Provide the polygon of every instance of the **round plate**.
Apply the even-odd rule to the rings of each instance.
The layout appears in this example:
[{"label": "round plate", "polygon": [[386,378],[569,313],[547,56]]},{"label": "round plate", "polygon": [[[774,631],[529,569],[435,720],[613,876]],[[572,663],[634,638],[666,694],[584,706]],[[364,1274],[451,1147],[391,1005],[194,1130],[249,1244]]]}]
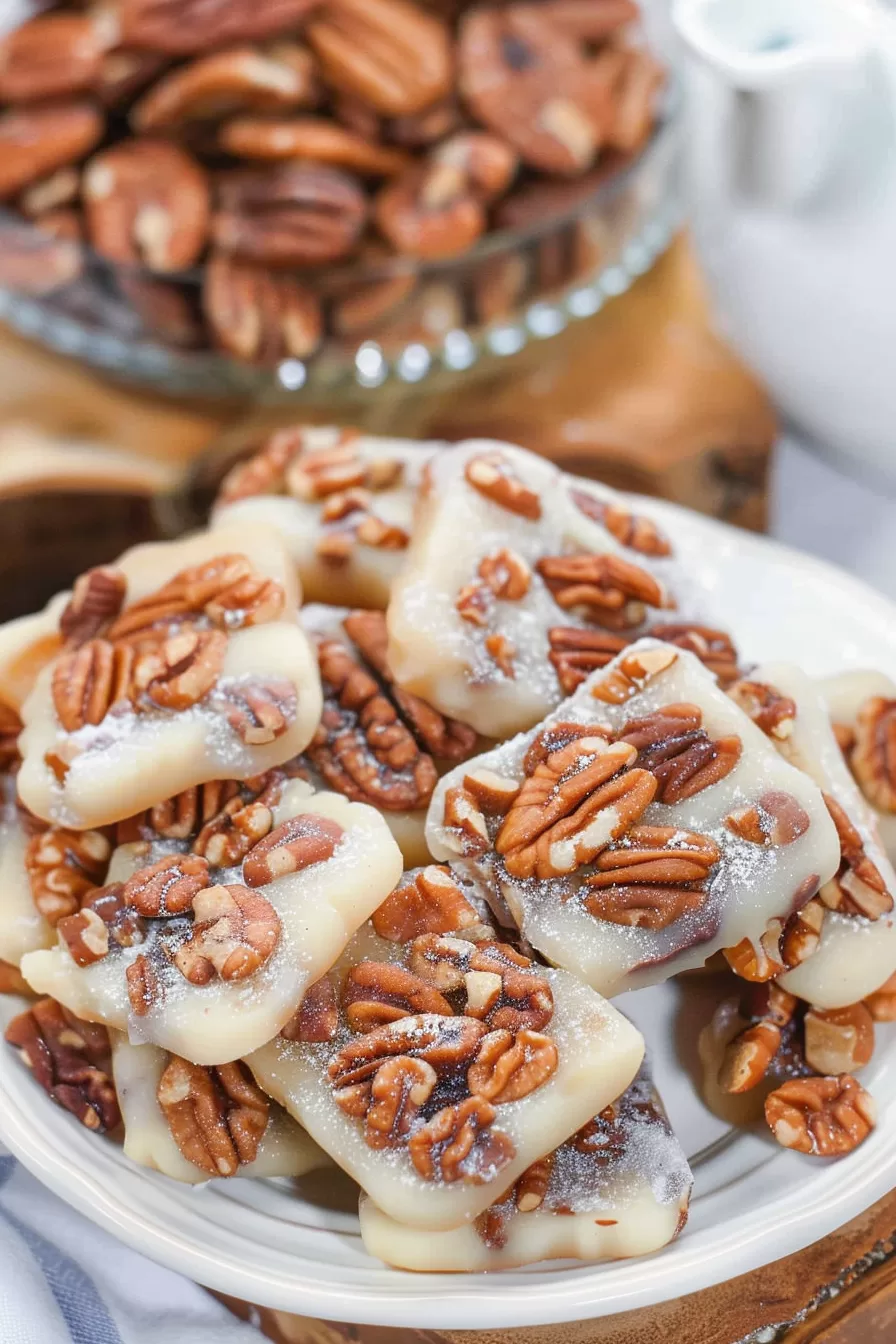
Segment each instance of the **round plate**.
[{"label": "round plate", "polygon": [[[206,1285],[259,1304],[308,1316],[393,1327],[483,1329],[563,1322],[639,1308],[708,1287],[803,1248],[858,1214],[896,1185],[896,1046],[891,1032],[881,1031],[881,1046],[865,1080],[881,1111],[879,1126],[855,1154],[836,1164],[781,1151],[766,1134],[727,1130],[699,1102],[689,1068],[700,1023],[700,982],[693,979],[687,989],[674,982],[625,996],[619,1003],[644,1031],[660,1090],[695,1168],[696,1182],[689,1223],[679,1240],[656,1257],[598,1265],[552,1263],[489,1275],[419,1275],[392,1270],[364,1255],[354,1215],[326,1211],[298,1197],[289,1183],[230,1181],[191,1189],[133,1165],[112,1142],[100,1140],[52,1105],[11,1051],[0,1051],[0,1137],[41,1181],[92,1219],[146,1255]],[[638,500],[638,507],[675,531],[678,556],[718,622],[731,630],[746,659],[788,658],[819,674],[851,667],[876,667],[896,676],[896,606],[831,566],[667,504]],[[10,1016],[16,1005],[8,999],[0,1012]]]}]

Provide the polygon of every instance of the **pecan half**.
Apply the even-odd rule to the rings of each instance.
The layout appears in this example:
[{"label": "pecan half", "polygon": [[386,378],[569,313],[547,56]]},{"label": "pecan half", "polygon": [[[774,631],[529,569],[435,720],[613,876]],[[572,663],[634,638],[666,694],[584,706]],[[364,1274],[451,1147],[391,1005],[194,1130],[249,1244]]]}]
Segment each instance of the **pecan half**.
[{"label": "pecan half", "polygon": [[583,491],[574,489],[570,491],[570,499],[585,516],[603,526],[622,544],[642,554],[654,556],[669,556],[672,550],[671,544],[654,522],[645,516],[634,514],[619,503],[602,500]]},{"label": "pecan half", "polygon": [[674,664],[678,656],[674,649],[664,646],[635,654],[626,654],[621,658],[617,667],[595,683],[590,692],[593,698],[609,704],[622,704]]},{"label": "pecan half", "polygon": [[844,1008],[824,1010],[812,1008],[807,1012],[804,1021],[804,1052],[807,1063],[819,1073],[824,1075],[852,1073],[870,1062],[874,1051],[875,1039],[874,1020],[868,1007],[861,1002]]},{"label": "pecan half", "polygon": [[241,862],[255,845],[269,834],[273,825],[273,814],[270,807],[260,799],[246,803],[238,796],[229,800],[220,811],[200,829],[191,847],[193,854],[204,856],[210,865],[217,867],[231,867]]},{"label": "pecan half", "polygon": [[325,700],[321,723],[306,753],[328,784],[353,800],[374,803],[388,810],[402,810],[426,805],[437,782],[437,771],[430,755],[421,751],[391,700],[357,657],[338,639],[322,639],[317,649]]},{"label": "pecan half", "polygon": [[671,827],[634,826],[627,833],[623,844],[607,848],[596,857],[597,871],[586,879],[587,893],[581,903],[592,915],[611,922],[654,930],[665,928],[686,914],[703,906],[708,898],[707,884],[711,870],[720,857],[720,849],[709,837]]},{"label": "pecan half", "polygon": [[668,605],[668,599],[662,585],[646,571],[615,555],[607,553],[544,557],[536,563],[536,570],[544,580],[558,605],[565,610],[580,610],[591,620],[610,629],[630,629],[644,621],[646,606],[661,607]]},{"label": "pecan half", "polygon": [[836,1077],[806,1078],[789,1081],[771,1093],[765,1103],[766,1120],[778,1142],[783,1146],[806,1154],[824,1157],[839,1157],[854,1151],[869,1135],[876,1123],[876,1108],[870,1096],[850,1074]]},{"label": "pecan half", "polygon": [[186,55],[231,43],[263,39],[296,27],[312,6],[314,0],[267,0],[262,6],[247,0],[123,0],[120,10],[123,44],[171,55]]},{"label": "pecan half", "polygon": [[336,1036],[339,1025],[339,1007],[334,987],[329,976],[324,976],[308,988],[297,1011],[281,1030],[280,1034],[285,1040],[313,1043],[330,1041]]},{"label": "pecan half", "polygon": [[78,911],[85,899],[99,887],[104,878],[111,854],[111,845],[106,836],[98,831],[71,831],[56,826],[30,837],[25,849],[24,865],[35,907],[51,926],[57,926],[61,919]]},{"label": "pecan half", "polygon": [[143,918],[161,918],[182,915],[190,909],[197,894],[210,885],[209,862],[204,858],[194,854],[180,855],[166,856],[133,874],[124,885],[122,894],[125,903],[131,905]]},{"label": "pecan half", "polygon": [[896,701],[873,696],[864,702],[858,712],[855,728],[855,742],[850,757],[850,766],[866,797],[875,807],[885,812],[896,812]]},{"label": "pecan half", "polygon": [[0,199],[6,199],[59,168],[78,161],[91,150],[103,134],[104,122],[101,113],[89,102],[71,101],[17,108],[0,115]]},{"label": "pecan half", "polygon": [[301,871],[313,865],[328,861],[333,855],[345,836],[345,830],[335,821],[314,813],[303,813],[282,823],[255,844],[243,861],[242,878],[249,887],[261,887],[281,877]]},{"label": "pecan half", "polygon": [[342,1002],[346,1020],[353,1031],[365,1032],[410,1015],[421,1014],[453,1015],[453,1009],[443,995],[418,976],[398,965],[364,960],[350,969],[343,986]]},{"label": "pecan half", "polygon": [[773,845],[787,845],[793,843],[809,830],[810,820],[807,813],[792,795],[776,790],[766,790],[754,805],[737,810],[727,817],[725,824],[734,834],[750,843],[766,846]]},{"label": "pecan half", "polygon": [[362,190],[351,176],[326,166],[290,162],[258,168],[236,169],[222,178],[218,187],[219,207],[212,221],[212,238],[220,249],[246,260],[281,267],[322,264],[344,258],[356,245],[366,221],[367,205]]},{"label": "pecan half", "polygon": [[[145,695],[152,704],[166,710],[183,711],[200,702],[214,687],[222,670],[227,647],[227,636],[219,630],[202,631],[187,629],[180,633],[172,635],[154,648],[136,655],[132,676],[135,696]],[[123,646],[115,646],[117,652],[124,652]]]},{"label": "pecan half", "polygon": [[254,1162],[269,1120],[270,1102],[254,1082],[247,1067],[240,1061],[205,1069],[172,1055],[159,1081],[157,1098],[178,1148],[185,1159],[213,1177],[235,1176],[241,1165]]},{"label": "pecan half", "polygon": [[224,716],[230,727],[247,745],[254,746],[270,743],[287,732],[296,717],[298,704],[296,689],[293,683],[285,679],[245,680],[230,680],[217,688],[212,703]]},{"label": "pecan half", "polygon": [[830,794],[824,794],[824,801],[837,830],[841,851],[841,861],[836,875],[820,888],[819,897],[826,907],[847,914],[861,916],[873,921],[892,911],[894,906],[893,898],[880,871],[866,853],[862,837],[838,802]]},{"label": "pecan half", "polygon": [[766,684],[748,680],[739,681],[729,688],[728,694],[764,733],[780,741],[786,741],[791,735],[797,711],[795,702],[789,697],[783,696],[774,688]]},{"label": "pecan half", "polygon": [[477,927],[480,922],[476,911],[463,894],[447,867],[431,865],[419,871],[410,882],[398,887],[373,914],[372,921],[375,932],[381,937],[393,942],[406,943],[423,934],[459,933]]},{"label": "pecan half", "polygon": [[723,688],[730,686],[739,676],[737,649],[727,633],[709,627],[682,622],[651,624],[648,635],[692,653],[715,675]]},{"label": "pecan half", "polygon": [[513,877],[552,878],[570,872],[593,859],[611,840],[619,838],[636,822],[656,794],[657,780],[646,770],[630,769],[637,751],[626,743],[607,744],[603,737],[582,737],[548,756],[524,782],[496,837],[495,846]]},{"label": "pecan half", "polygon": [[279,944],[281,931],[280,919],[272,904],[260,893],[240,885],[205,887],[192,901],[195,920],[191,934],[175,954],[175,964],[187,980],[196,985],[205,985],[217,974],[225,981],[243,980],[251,976],[269,960]]},{"label": "pecan half", "polygon": [[726,1093],[737,1094],[750,1090],[761,1082],[782,1043],[782,1033],[792,1020],[797,1008],[797,999],[772,982],[758,991],[748,1009],[753,1022],[733,1039],[726,1048],[718,1076],[719,1085]]},{"label": "pecan half", "polygon": [[133,128],[140,133],[152,133],[178,127],[190,121],[212,119],[247,111],[272,112],[313,103],[316,95],[312,58],[306,50],[296,45],[283,44],[280,48],[259,51],[249,47],[238,47],[204,56],[163,76],[132,108],[129,119]]},{"label": "pecan half", "polygon": [[132,693],[135,658],[134,650],[126,646],[115,645],[104,639],[93,639],[71,653],[62,653],[54,666],[51,685],[54,706],[61,725],[66,732],[75,732],[86,725],[98,725],[115,705],[128,704]]},{"label": "pecan half", "polygon": [[499,451],[475,455],[466,463],[464,473],[466,481],[491,502],[512,513],[532,521],[537,521],[541,516],[541,504],[537,493],[525,484],[516,473],[510,460]]},{"label": "pecan half", "polygon": [[585,630],[575,627],[556,626],[548,630],[549,660],[556,672],[562,691],[569,696],[593,671],[608,665],[626,646],[626,639],[608,632]]},{"label": "pecan half", "polygon": [[306,34],[327,83],[388,116],[412,115],[449,93],[452,71],[451,39],[443,20],[403,0],[333,0],[307,24]]},{"label": "pecan half", "polygon": [[167,141],[146,140],[124,141],[96,155],[87,166],[83,175],[82,194],[89,237],[95,248],[115,262],[142,263],[154,271],[172,272],[184,269],[197,261],[208,235],[209,197],[205,174],[199,164],[183,150]]},{"label": "pecan half", "polygon": [[204,268],[202,295],[203,310],[214,342],[219,348],[246,361],[263,365],[275,364],[288,357],[303,359],[315,352],[322,337],[322,316],[319,299],[310,287],[291,274],[274,272],[248,262],[239,261],[223,252],[215,252]]},{"label": "pecan half", "polygon": [[473,1096],[453,1106],[445,1107],[412,1134],[408,1142],[408,1150],[416,1170],[424,1179],[449,1184],[460,1181],[477,1185],[489,1183],[515,1156],[514,1145],[506,1134],[492,1128],[497,1113],[493,1105],[481,1097]]},{"label": "pecan half", "polygon": [[742,753],[741,739],[734,735],[713,741],[702,727],[702,711],[695,705],[683,703],[669,705],[625,724],[617,738],[635,747],[638,752],[637,765],[651,771],[658,783],[657,801],[673,805],[692,797],[722,780],[734,769]]},{"label": "pecan half", "polygon": [[557,1045],[548,1037],[526,1028],[514,1034],[506,1030],[493,1030],[482,1041],[476,1059],[467,1071],[467,1080],[471,1095],[483,1097],[494,1105],[520,1100],[538,1089],[554,1075],[558,1062]]},{"label": "pecan half", "polygon": [[51,998],[41,998],[26,1012],[13,1019],[6,1029],[5,1038],[19,1053],[39,1084],[57,1104],[73,1114],[88,1129],[105,1132],[115,1129],[121,1120],[115,1089],[111,1077],[111,1054],[107,1032],[103,1026],[81,1021]]},{"label": "pecan half", "polygon": [[449,761],[461,760],[470,755],[477,743],[477,735],[474,729],[459,721],[444,716],[423,699],[402,689],[395,682],[387,661],[388,634],[385,613],[371,610],[356,610],[350,612],[343,621],[345,631],[355,644],[372,670],[387,684],[389,692],[419,741],[433,756]]},{"label": "pecan half", "polygon": [[119,613],[124,601],[127,585],[124,573],[114,566],[99,566],[87,571],[76,579],[70,600],[60,616],[59,631],[68,648],[78,648],[105,632],[106,628]]}]

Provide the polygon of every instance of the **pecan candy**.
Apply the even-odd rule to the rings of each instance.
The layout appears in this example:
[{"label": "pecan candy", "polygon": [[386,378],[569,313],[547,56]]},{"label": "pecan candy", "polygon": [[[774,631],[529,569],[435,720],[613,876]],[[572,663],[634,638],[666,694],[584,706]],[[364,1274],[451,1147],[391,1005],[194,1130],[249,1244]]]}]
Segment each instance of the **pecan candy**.
[{"label": "pecan candy", "polygon": [[454,861],[498,891],[526,939],[552,963],[573,971],[602,992],[611,994],[700,965],[717,949],[755,948],[773,920],[779,935],[834,870],[839,848],[835,829],[817,785],[783,761],[765,737],[732,702],[700,659],[684,650],[646,638],[626,647],[535,729],[456,768],[438,782],[427,819],[427,842],[435,859]]},{"label": "pecan candy", "polygon": [[17,1050],[39,1084],[56,1103],[73,1114],[86,1128],[100,1132],[115,1130],[121,1119],[111,1072],[110,1049],[106,1028],[100,1025],[81,1021],[52,998],[38,999],[31,1009],[12,1020],[5,1031],[5,1040]]},{"label": "pecan candy", "polygon": [[693,1177],[682,1149],[671,1128],[645,1065],[629,1088],[559,1147],[529,1165],[510,1190],[472,1223],[422,1236],[398,1223],[364,1195],[360,1205],[361,1234],[366,1250],[385,1262],[406,1269],[474,1272],[512,1267],[537,1260],[573,1258],[593,1262],[641,1254],[646,1249],[661,1249],[684,1227]]},{"label": "pecan candy", "polygon": [[[393,888],[401,870],[401,856],[379,814],[332,794],[315,794],[303,779],[282,781],[277,797],[270,791],[250,827],[231,843],[227,831],[201,824],[201,812],[194,810],[193,833],[176,841],[158,836],[124,844],[115,851],[110,868],[111,883],[59,927],[60,945],[29,955],[26,976],[74,1011],[101,1018],[119,1031],[138,1030],[141,1039],[204,1066],[226,1063],[271,1039],[293,1016],[305,990],[320,980],[342,951],[346,940]],[[234,801],[253,807],[240,793],[225,804],[225,812]],[[366,880],[359,889],[357,873],[362,865]]]},{"label": "pecan candy", "polygon": [[246,525],[177,542],[136,547],[100,578],[125,582],[126,592],[117,613],[118,591],[99,593],[96,571],[69,601],[55,598],[42,615],[31,619],[34,655],[59,639],[60,615],[69,641],[29,700],[23,742],[28,741],[17,783],[24,802],[38,816],[54,815],[73,828],[102,826],[135,815],[165,798],[215,779],[249,778],[296,755],[308,742],[320,712],[319,682],[310,644],[294,620],[298,586],[286,550],[273,530]]},{"label": "pecan candy", "polygon": [[280,267],[288,267],[333,262],[351,253],[365,224],[366,204],[362,191],[353,178],[333,168],[301,163],[287,163],[263,169],[238,169],[221,178],[218,189],[219,206],[212,220],[212,236],[217,248],[248,261]]},{"label": "pecan candy", "polygon": [[[583,1122],[631,1079],[641,1050],[629,1025],[587,988],[562,973],[544,968],[491,934],[484,905],[468,883],[452,879],[440,869],[412,871],[349,945],[340,965],[336,1019],[329,986],[305,1018],[248,1060],[262,1088],[277,1080],[276,1095],[388,1214],[418,1227],[439,1228],[470,1219],[513,1184],[548,1143],[562,1141],[570,1125]],[[585,1065],[586,1057],[601,1060],[597,1068]]]}]

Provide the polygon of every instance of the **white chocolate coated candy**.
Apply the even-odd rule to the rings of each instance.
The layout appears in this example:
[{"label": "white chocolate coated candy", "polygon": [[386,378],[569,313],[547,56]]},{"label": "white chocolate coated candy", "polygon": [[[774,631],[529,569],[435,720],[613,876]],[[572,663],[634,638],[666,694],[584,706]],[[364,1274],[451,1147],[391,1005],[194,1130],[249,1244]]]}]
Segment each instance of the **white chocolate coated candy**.
[{"label": "white chocolate coated candy", "polygon": [[[179,1149],[157,1098],[158,1086],[170,1057],[165,1051],[151,1045],[132,1045],[122,1033],[111,1032],[113,1076],[125,1129],[124,1152],[132,1161],[184,1183],[199,1184],[209,1180],[208,1173],[188,1160]],[[280,1107],[272,1104],[270,1117],[255,1160],[240,1167],[238,1175],[242,1178],[297,1177],[328,1164],[327,1156]]]},{"label": "white chocolate coated candy", "polygon": [[[574,972],[607,996],[657,982],[705,963],[715,951],[761,936],[769,919],[789,913],[797,893],[827,880],[840,863],[837,835],[818,788],[803,774],[782,760],[763,734],[725,694],[695,656],[652,640],[641,640],[590,679],[538,727],[452,771],[438,784],[427,822],[428,841],[435,858],[478,873],[501,893],[526,938],[551,962]],[[635,818],[635,828],[669,828],[668,852],[684,860],[702,837],[718,850],[705,881],[705,900],[676,897],[675,884],[652,873],[642,881],[666,885],[670,896],[646,894],[643,905],[658,900],[658,920],[628,913],[632,870],[625,867],[633,826],[620,819],[615,802],[597,812],[558,845],[551,844],[551,867],[546,875],[514,875],[494,846],[505,818],[477,813],[466,825],[480,828],[471,847],[461,829],[445,822],[446,803],[466,788],[464,779],[479,771],[491,772],[513,790],[525,780],[524,757],[540,735],[563,723],[595,728],[571,771],[585,769],[607,749],[598,730],[622,735],[630,722],[682,704],[700,711],[704,739],[740,738],[740,753],[728,774],[678,802],[651,801]],[[753,843],[730,830],[728,818],[757,805],[765,794],[783,794],[803,817],[804,830],[787,844]],[[619,904],[615,920],[590,913],[582,901],[591,900],[589,878],[597,871],[616,872],[619,878],[598,877],[600,909]],[[628,685],[628,697],[615,704],[595,697],[614,684]],[[632,683],[622,674],[627,666],[646,671]],[[685,912],[661,924],[675,906]],[[555,806],[558,785],[543,804]],[[614,898],[612,887],[619,884],[624,896]]]},{"label": "white chocolate coated candy", "polygon": [[[141,955],[155,952],[151,942],[164,931],[165,920],[151,920],[149,942],[116,949],[91,966],[78,967],[63,945],[24,957],[22,972],[36,992],[49,994],[79,1016],[127,1032],[132,1043],[151,1042],[200,1065],[222,1064],[258,1048],[276,1034],[292,1014],[307,988],[334,963],[355,931],[393,888],[401,872],[401,855],[381,818],[370,808],[330,793],[315,795],[308,784],[297,779],[287,784],[274,810],[274,826],[303,815],[324,817],[345,830],[330,858],[279,877],[258,889],[280,917],[280,937],[272,956],[253,974],[242,980],[215,979],[204,985],[192,985],[164,955],[152,956],[160,988],[145,1015],[135,1015],[129,1002],[125,970]],[[170,843],[147,855],[136,845],[123,845],[114,854],[108,881],[122,881],[172,848]],[[213,880],[240,883],[240,868],[213,872]]]},{"label": "white chocolate coated candy", "polygon": [[[874,671],[850,671],[820,680],[819,684],[827,704],[832,724],[855,730],[860,709],[869,699],[878,698],[896,702],[896,682],[885,674]],[[876,815],[881,840],[892,862],[896,864],[896,810],[883,810],[868,800]]]},{"label": "white chocolate coated candy", "polygon": [[[276,1039],[246,1060],[260,1086],[300,1121],[311,1135],[391,1219],[417,1229],[445,1229],[469,1223],[505,1192],[534,1161],[556,1147],[626,1088],[642,1062],[644,1044],[639,1032],[610,1005],[572,976],[559,971],[537,969],[549,983],[554,1003],[553,1017],[543,1031],[555,1042],[559,1056],[555,1073],[522,1099],[498,1105],[494,1127],[511,1140],[515,1153],[510,1162],[481,1184],[424,1179],[415,1168],[406,1147],[372,1149],[365,1140],[361,1121],[345,1113],[336,1103],[326,1067],[343,1039],[320,1046]],[[345,969],[363,959],[400,961],[403,948],[380,938],[368,926],[361,930],[340,965]],[[401,1019],[391,1026],[401,1029]]]},{"label": "white chocolate coated candy", "polygon": [[[386,607],[392,582],[403,564],[412,525],[415,496],[426,463],[441,444],[364,435],[329,427],[307,426],[275,434],[260,456],[273,456],[281,470],[257,470],[257,459],[235,469],[226,480],[212,515],[212,528],[262,524],[277,531],[287,544],[307,599],[367,607]],[[328,472],[314,469],[329,456],[336,458]],[[300,494],[292,492],[298,470]]]},{"label": "white chocolate coated candy", "polygon": [[[793,700],[797,709],[791,732],[778,746],[787,759],[804,771],[841,806],[860,835],[866,856],[874,863],[892,896],[896,896],[896,875],[881,845],[873,813],[851,776],[831,728],[827,700],[818,684],[797,668],[787,664],[766,664],[752,671],[749,679],[769,686]],[[896,918],[892,913],[873,920],[826,910],[818,950],[802,964],[778,978],[781,985],[790,992],[825,1010],[855,1004],[880,987],[896,970]]]},{"label": "white chocolate coated candy", "polygon": [[[221,672],[211,693],[187,709],[135,713],[119,704],[98,723],[67,732],[59,721],[52,690],[54,664],[45,666],[21,711],[25,727],[19,742],[24,761],[17,780],[21,798],[37,816],[76,828],[102,826],[140,811],[159,799],[212,779],[250,777],[297,755],[309,741],[320,716],[321,698],[315,657],[294,615],[300,591],[280,540],[266,529],[243,527],[213,535],[205,533],[181,542],[140,546],[126,553],[117,565],[127,579],[126,606],[148,596],[183,570],[231,553],[246,556],[260,576],[281,584],[286,600],[280,617],[229,632]],[[291,686],[295,694],[294,717],[274,740],[248,745],[227,721],[225,710],[215,699],[265,680]],[[58,756],[69,765],[62,780],[45,758]],[[45,618],[59,620],[52,603]]]},{"label": "white chocolate coated candy", "polygon": [[417,1271],[480,1272],[567,1258],[593,1262],[644,1255],[659,1250],[676,1236],[686,1217],[693,1178],[684,1153],[666,1121],[645,1067],[613,1107],[613,1119],[597,1117],[592,1125],[555,1150],[540,1175],[547,1180],[546,1190],[528,1194],[530,1202],[543,1195],[537,1207],[526,1207],[525,1176],[514,1190],[475,1224],[421,1236],[418,1230],[403,1226],[387,1216],[368,1198],[361,1196],[360,1217],[362,1238],[367,1252],[391,1265]]},{"label": "white chocolate coated candy", "polygon": [[[626,505],[609,490],[568,476],[544,460],[508,444],[474,439],[435,456],[420,494],[408,560],[395,582],[388,610],[390,666],[400,684],[489,737],[500,738],[531,727],[564,698],[550,656],[549,630],[559,627],[579,627],[632,638],[650,609],[631,599],[598,617],[584,607],[560,605],[536,566],[548,557],[609,556],[631,565],[654,586],[658,603],[673,604],[674,563],[622,545],[607,528],[583,511],[582,500],[593,511],[611,502],[622,518],[632,520]],[[481,472],[498,474],[497,493],[486,493],[470,482]],[[505,569],[509,553],[514,572]]]}]

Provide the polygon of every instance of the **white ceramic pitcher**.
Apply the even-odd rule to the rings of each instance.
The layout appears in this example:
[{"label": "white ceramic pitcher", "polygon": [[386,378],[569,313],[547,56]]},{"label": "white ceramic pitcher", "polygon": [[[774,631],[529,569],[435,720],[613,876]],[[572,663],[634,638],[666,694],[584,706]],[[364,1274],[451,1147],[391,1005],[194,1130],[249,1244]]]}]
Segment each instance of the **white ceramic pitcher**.
[{"label": "white ceramic pitcher", "polygon": [[686,46],[687,152],[693,232],[724,332],[765,381],[786,417],[821,445],[896,482],[896,10],[874,0],[675,0],[674,19]]}]

